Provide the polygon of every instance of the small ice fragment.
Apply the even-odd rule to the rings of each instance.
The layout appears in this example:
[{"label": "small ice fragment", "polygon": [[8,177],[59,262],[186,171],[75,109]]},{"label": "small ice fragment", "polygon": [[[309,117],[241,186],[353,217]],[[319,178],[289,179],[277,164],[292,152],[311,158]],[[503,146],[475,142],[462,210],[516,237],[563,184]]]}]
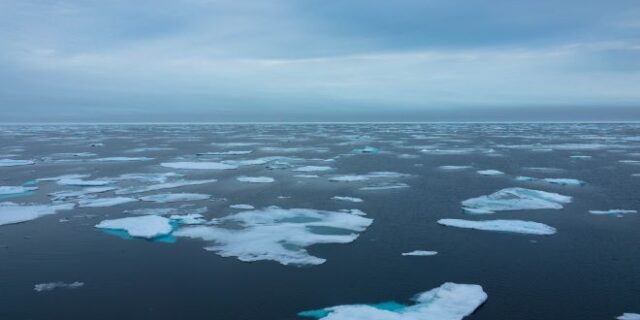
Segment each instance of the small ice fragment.
[{"label": "small ice fragment", "polygon": [[567,178],[545,178],[544,181],[553,184],[555,184],[567,186],[580,186],[585,184],[586,183],[580,180]]},{"label": "small ice fragment", "polygon": [[146,215],[142,216],[122,218],[120,219],[104,220],[94,227],[102,229],[123,230],[133,237],[138,237],[150,239],[170,234],[173,229],[170,219],[156,215]]},{"label": "small ice fragment", "polygon": [[0,167],[7,167],[20,166],[31,165],[35,164],[35,162],[31,160],[22,160],[4,159],[0,159]]},{"label": "small ice fragment", "polygon": [[235,209],[246,210],[250,210],[254,209],[254,206],[247,204],[233,204],[235,205],[230,205],[229,208]]},{"label": "small ice fragment", "polygon": [[224,170],[237,169],[239,166],[234,165],[217,162],[166,162],[161,164],[161,166],[164,167],[176,169],[207,170]]},{"label": "small ice fragment", "polygon": [[608,210],[589,210],[589,213],[596,215],[614,215],[621,216],[625,214],[636,213],[637,213],[637,210],[617,209],[610,209]]},{"label": "small ice fragment", "polygon": [[57,282],[46,283],[36,284],[34,287],[34,291],[39,292],[50,291],[59,288],[76,289],[81,287],[85,285],[84,284],[83,282],[76,281],[71,283]]},{"label": "small ice fragment", "polygon": [[559,209],[563,208],[563,204],[571,202],[571,197],[562,195],[555,193],[548,192],[516,187],[517,188],[508,188],[500,190],[490,195],[473,198],[462,201],[463,208],[467,213],[476,214],[482,214],[495,213],[495,211],[520,210],[539,209]]},{"label": "small ice fragment", "polygon": [[158,203],[167,203],[187,201],[191,201],[208,200],[211,196],[206,194],[190,193],[168,193],[164,194],[159,194],[147,196],[140,197],[139,200],[146,201]]},{"label": "small ice fragment", "polygon": [[409,185],[405,183],[383,183],[381,184],[371,185],[364,187],[358,189],[361,190],[370,191],[383,190],[396,189],[409,188]]},{"label": "small ice fragment", "polygon": [[314,174],[297,174],[299,175],[294,175],[294,177],[303,178],[319,178],[319,176]]},{"label": "small ice fragment", "polygon": [[275,179],[271,177],[261,176],[256,176],[252,177],[246,176],[239,176],[241,177],[237,177],[237,180],[241,182],[258,183],[271,183],[275,181]]},{"label": "small ice fragment", "polygon": [[15,186],[0,186],[0,195],[8,195],[23,194],[28,192],[37,190],[39,188],[35,187],[31,187]]},{"label": "small ice fragment", "polygon": [[103,158],[93,159],[94,161],[105,162],[119,162],[138,161],[145,161],[152,160],[155,158],[143,157],[107,157]]},{"label": "small ice fragment", "polygon": [[337,200],[345,201],[350,202],[359,203],[364,201],[361,198],[344,196],[333,196],[332,199]]},{"label": "small ice fragment", "polygon": [[209,152],[197,153],[196,155],[202,156],[211,155],[244,155],[252,153],[252,151],[250,150],[229,150],[231,151],[213,152]]},{"label": "small ice fragment", "polygon": [[402,256],[432,256],[437,254],[439,252],[435,251],[416,250],[414,251],[402,253]]},{"label": "small ice fragment", "polygon": [[445,170],[449,171],[460,170],[470,169],[471,167],[472,166],[462,165],[444,165],[437,167],[441,170]]},{"label": "small ice fragment", "polygon": [[70,178],[64,178],[57,181],[57,183],[61,185],[76,186],[104,186],[109,184],[112,182],[109,180],[86,180]]},{"label": "small ice fragment", "polygon": [[569,157],[573,159],[578,159],[582,160],[591,159],[592,157],[593,156],[583,155],[573,155]]},{"label": "small ice fragment", "polygon": [[551,235],[556,233],[556,229],[545,224],[535,222],[519,220],[491,220],[477,221],[458,219],[441,219],[437,222],[442,225],[453,227],[473,229],[487,231],[511,232],[515,233],[539,235]]},{"label": "small ice fragment", "polygon": [[138,199],[126,197],[113,197],[111,198],[92,198],[80,199],[78,202],[79,207],[109,207],[138,201]]},{"label": "small ice fragment", "polygon": [[487,170],[480,170],[476,172],[481,175],[491,176],[504,175],[504,173],[503,172],[498,170],[489,169]]},{"label": "small ice fragment", "polygon": [[366,147],[355,149],[353,151],[354,153],[369,154],[379,153],[380,151],[380,149],[374,147],[368,146],[364,146]]},{"label": "small ice fragment", "polygon": [[300,172],[319,172],[333,170],[333,168],[329,166],[302,166],[304,167],[300,167],[293,169],[293,171]]}]

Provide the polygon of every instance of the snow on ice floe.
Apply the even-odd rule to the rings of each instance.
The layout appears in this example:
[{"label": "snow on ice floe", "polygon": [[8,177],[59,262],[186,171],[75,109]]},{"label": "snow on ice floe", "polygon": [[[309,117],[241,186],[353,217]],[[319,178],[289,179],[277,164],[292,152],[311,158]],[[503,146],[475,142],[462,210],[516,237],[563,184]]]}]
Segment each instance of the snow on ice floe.
[{"label": "snow on ice floe", "polygon": [[121,195],[140,193],[181,187],[186,186],[205,184],[212,183],[218,181],[215,179],[207,179],[205,180],[182,180],[178,181],[155,184],[154,185],[138,186],[129,187],[116,190],[115,193]]},{"label": "snow on ice floe", "polygon": [[29,193],[29,192],[34,191],[38,189],[37,187],[12,186],[0,186],[0,196],[7,195],[13,195]]},{"label": "snow on ice floe", "polygon": [[477,221],[458,219],[439,219],[438,223],[445,226],[463,228],[487,231],[495,231],[516,233],[538,235],[551,235],[556,233],[556,229],[545,224],[530,221],[514,220],[491,220]]},{"label": "snow on ice floe", "polygon": [[516,187],[517,188],[508,188],[500,190],[490,195],[473,198],[462,201],[463,208],[466,213],[475,214],[489,214],[497,211],[518,210],[543,209],[562,209],[564,204],[571,202],[571,197],[555,193],[548,192]]},{"label": "snow on ice floe", "polygon": [[261,176],[240,176],[235,179],[241,182],[256,183],[271,183],[275,181],[275,179],[271,177]]},{"label": "snow on ice floe", "polygon": [[418,250],[414,250],[414,251],[402,253],[401,255],[404,256],[432,256],[437,254],[439,252],[435,251]]},{"label": "snow on ice floe", "polygon": [[251,210],[255,209],[255,207],[251,205],[247,204],[234,204],[229,206],[229,208],[235,209],[246,210]]},{"label": "snow on ice floe", "polygon": [[216,220],[217,225],[185,227],[174,232],[174,236],[178,236],[199,239],[213,242],[210,246],[205,247],[206,250],[212,251],[223,257],[236,257],[242,261],[248,262],[264,260],[273,260],[285,265],[316,265],[324,263],[325,259],[310,255],[305,248],[315,244],[324,243],[348,243],[354,241],[358,236],[358,232],[362,232],[374,221],[368,218],[343,212],[317,210],[309,209],[285,209],[277,207],[269,207],[264,209],[244,211],[225,217]]},{"label": "snow on ice floe", "polygon": [[211,198],[211,196],[206,194],[190,193],[167,193],[165,194],[159,194],[141,197],[139,199],[143,201],[153,202],[158,203],[167,203],[187,201],[193,201],[206,200]]},{"label": "snow on ice floe", "polygon": [[83,282],[76,281],[71,283],[57,282],[43,283],[34,285],[34,291],[38,292],[42,292],[49,291],[60,288],[72,289],[76,289],[81,287],[85,285],[84,284]]},{"label": "snow on ice floe", "polygon": [[120,162],[139,161],[147,161],[152,160],[155,158],[145,157],[104,157],[106,158],[101,158],[93,159],[93,161],[104,162]]},{"label": "snow on ice floe", "polygon": [[226,170],[237,169],[239,166],[218,162],[166,162],[161,164],[162,167],[177,169],[196,170]]},{"label": "snow on ice floe", "polygon": [[14,224],[17,223],[24,222],[36,219],[42,216],[54,214],[63,210],[70,210],[74,208],[75,204],[42,205],[34,204],[18,204],[10,202],[2,202],[0,205],[0,225]]},{"label": "snow on ice floe", "polygon": [[611,215],[622,216],[626,214],[630,214],[637,213],[637,210],[621,209],[610,209],[608,210],[589,210],[589,213],[596,215]]},{"label": "snow on ice floe", "polygon": [[489,170],[481,170],[477,171],[478,174],[488,176],[493,176],[504,175],[504,172],[497,170],[491,169],[487,169]]},{"label": "snow on ice floe", "polygon": [[35,162],[31,160],[22,160],[4,159],[0,159],[0,167],[7,167],[20,166],[31,165],[35,164]]},{"label": "snow on ice floe", "polygon": [[331,199],[343,201],[358,203],[363,202],[364,200],[360,198],[355,197],[343,196],[333,196]]},{"label": "snow on ice floe", "polygon": [[326,171],[333,170],[333,168],[329,166],[304,166],[300,167],[293,169],[293,171],[300,172],[321,172]]},{"label": "snow on ice floe", "polygon": [[636,313],[623,313],[623,314],[617,317],[616,319],[619,320],[640,320],[640,314]]},{"label": "snow on ice floe", "polygon": [[74,178],[62,178],[57,181],[57,183],[61,185],[74,186],[104,186],[109,184],[113,182],[109,180],[100,179],[96,180],[86,180]]},{"label": "snow on ice floe", "polygon": [[315,310],[305,311],[298,313],[299,316],[328,320],[433,320],[460,320],[471,314],[487,300],[487,295],[481,286],[473,284],[459,284],[448,282],[437,288],[418,294],[414,297],[415,305],[406,305],[391,301],[374,304],[364,304],[342,305]]},{"label": "snow on ice floe", "polygon": [[79,200],[78,203],[79,207],[87,207],[91,208],[102,207],[109,207],[129,203],[139,201],[135,198],[123,197],[111,197],[109,198],[84,198]]},{"label": "snow on ice floe", "polygon": [[121,218],[119,219],[103,220],[94,227],[101,229],[116,230],[126,231],[129,236],[150,239],[168,235],[173,231],[174,227],[171,223],[171,219],[156,215],[145,215],[141,216]]}]

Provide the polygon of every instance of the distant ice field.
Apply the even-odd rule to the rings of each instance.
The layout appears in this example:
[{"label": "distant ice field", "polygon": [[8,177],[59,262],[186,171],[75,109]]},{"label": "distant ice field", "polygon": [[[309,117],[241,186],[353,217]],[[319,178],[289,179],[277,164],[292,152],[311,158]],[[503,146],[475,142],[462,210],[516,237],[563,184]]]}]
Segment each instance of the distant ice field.
[{"label": "distant ice field", "polygon": [[0,319],[118,319],[343,319],[348,320],[519,319],[634,319],[640,311],[640,154],[640,124],[555,123],[433,124],[323,124],[63,125],[0,125]]}]

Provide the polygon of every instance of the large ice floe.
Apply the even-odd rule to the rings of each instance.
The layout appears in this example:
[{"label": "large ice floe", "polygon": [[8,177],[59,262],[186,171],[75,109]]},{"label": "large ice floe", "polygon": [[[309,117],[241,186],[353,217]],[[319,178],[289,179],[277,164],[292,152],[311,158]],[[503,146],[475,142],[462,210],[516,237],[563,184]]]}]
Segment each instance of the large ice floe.
[{"label": "large ice floe", "polygon": [[518,210],[541,209],[562,209],[564,204],[571,202],[571,197],[555,193],[548,192],[516,187],[517,188],[508,188],[500,190],[492,194],[469,199],[462,201],[463,209],[470,214],[489,214],[497,211]]},{"label": "large ice floe", "polygon": [[71,210],[76,205],[72,204],[44,205],[34,204],[22,205],[10,202],[2,202],[0,205],[0,225],[4,225],[18,223],[36,219],[42,216],[54,214],[58,211],[65,210]]},{"label": "large ice floe", "polygon": [[18,166],[31,165],[35,164],[35,162],[31,160],[22,160],[4,159],[0,159],[0,167],[9,167]]},{"label": "large ice floe", "polygon": [[34,285],[34,291],[38,292],[42,292],[49,291],[60,288],[71,289],[76,289],[81,287],[85,285],[84,284],[83,282],[76,281],[71,283],[57,282],[43,283]]},{"label": "large ice floe", "polygon": [[139,199],[143,201],[153,202],[158,203],[167,203],[189,201],[193,201],[206,200],[212,197],[206,194],[190,193],[167,193],[165,194],[159,194],[141,197]]},{"label": "large ice floe", "polygon": [[218,162],[182,162],[167,162],[161,163],[162,168],[163,167],[176,169],[197,170],[224,170],[237,169],[239,166]]},{"label": "large ice floe", "polygon": [[617,317],[616,319],[619,320],[640,320],[640,314],[636,313],[623,313],[623,314]]},{"label": "large ice floe", "polygon": [[407,305],[392,301],[374,304],[364,304],[342,305],[315,310],[306,311],[298,313],[299,316],[328,320],[460,320],[471,314],[489,298],[481,286],[472,284],[459,284],[448,282],[436,288],[417,295],[412,299],[416,302],[412,305]]},{"label": "large ice floe", "polygon": [[477,221],[458,219],[439,219],[438,223],[445,226],[471,229],[487,231],[494,231],[507,232],[537,235],[551,235],[556,233],[556,229],[545,224],[531,221],[513,220],[491,220]]},{"label": "large ice floe", "polygon": [[119,230],[126,231],[129,236],[150,239],[168,235],[173,231],[174,227],[171,223],[171,219],[156,215],[143,215],[145,216],[128,217],[119,219],[105,220],[94,226],[97,228],[111,230]]},{"label": "large ice floe", "polygon": [[248,262],[264,260],[273,260],[285,265],[316,265],[324,263],[325,259],[310,255],[305,248],[314,244],[327,243],[348,243],[353,241],[358,237],[358,233],[364,231],[374,220],[361,216],[342,212],[305,209],[285,209],[273,206],[264,209],[244,211],[216,220],[216,225],[185,227],[173,232],[174,236],[194,238],[213,242],[210,246],[205,247],[206,250],[212,251],[224,257],[236,257],[242,261]]}]

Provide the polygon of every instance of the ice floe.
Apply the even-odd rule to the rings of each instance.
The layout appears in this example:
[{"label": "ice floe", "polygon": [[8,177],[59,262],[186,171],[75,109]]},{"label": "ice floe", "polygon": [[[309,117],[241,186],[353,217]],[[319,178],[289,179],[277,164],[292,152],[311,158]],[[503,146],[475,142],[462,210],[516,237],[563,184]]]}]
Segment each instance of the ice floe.
[{"label": "ice floe", "polygon": [[241,176],[236,178],[237,180],[241,182],[258,183],[271,183],[275,181],[275,179],[271,177],[261,176],[252,176],[254,177],[248,176]]},{"label": "ice floe", "polygon": [[555,193],[548,192],[516,187],[517,188],[508,188],[500,190],[490,195],[473,198],[462,201],[463,208],[467,213],[474,214],[485,214],[494,213],[497,211],[518,210],[541,209],[562,209],[564,204],[571,202],[571,197]]},{"label": "ice floe", "polygon": [[189,225],[202,224],[207,222],[204,218],[202,214],[194,213],[190,213],[192,214],[176,215],[170,215],[169,219],[183,225]]},{"label": "ice floe", "polygon": [[363,202],[364,200],[360,198],[355,197],[343,196],[333,196],[331,199],[343,201],[358,203]]},{"label": "ice floe", "polygon": [[18,204],[10,202],[2,202],[0,205],[0,225],[13,224],[33,220],[42,216],[54,214],[59,211],[66,210],[70,210],[74,208],[74,204],[41,205],[35,204]]},{"label": "ice floe", "polygon": [[120,219],[105,220],[94,226],[99,229],[120,230],[126,231],[131,237],[137,237],[151,239],[167,235],[173,231],[174,227],[171,223],[171,219],[156,215],[143,215],[143,216],[120,218]]},{"label": "ice floe", "polygon": [[617,317],[616,319],[619,320],[640,320],[640,314],[636,313],[623,313],[622,315]]},{"label": "ice floe", "polygon": [[57,183],[61,185],[74,186],[104,186],[109,184],[113,182],[109,180],[87,180],[71,178],[63,178],[57,181]]},{"label": "ice floe", "polygon": [[231,151],[211,152],[198,153],[196,154],[202,156],[211,155],[244,155],[252,153],[252,151],[250,150],[229,150]]},{"label": "ice floe", "polygon": [[237,169],[238,167],[237,165],[233,165],[219,162],[165,162],[160,164],[163,167],[176,169],[197,170],[224,170]]},{"label": "ice floe", "polygon": [[87,187],[89,188],[84,188],[80,190],[64,191],[59,191],[48,194],[53,202],[62,202],[73,201],[77,200],[81,198],[86,198],[93,194],[102,193],[115,190],[115,187]]},{"label": "ice floe", "polygon": [[481,170],[477,171],[478,174],[488,176],[493,176],[504,175],[504,172],[497,170],[489,169],[487,170]]},{"label": "ice floe", "polygon": [[458,219],[439,219],[438,223],[445,226],[463,228],[487,231],[495,231],[539,235],[551,235],[556,233],[556,229],[548,225],[536,222],[519,220],[491,220],[477,221]]},{"label": "ice floe", "polygon": [[115,191],[116,194],[122,195],[140,193],[181,187],[186,186],[205,184],[212,183],[218,181],[215,179],[207,179],[205,180],[183,180],[143,186],[136,186],[124,188]]},{"label": "ice floe", "polygon": [[437,254],[439,252],[435,251],[418,250],[414,250],[414,251],[402,253],[402,256],[432,256]]},{"label": "ice floe", "polygon": [[235,209],[246,210],[251,210],[255,209],[255,207],[251,205],[247,204],[234,204],[229,206],[229,208]]},{"label": "ice floe", "polygon": [[589,210],[589,213],[596,215],[611,215],[622,216],[626,214],[630,214],[639,212],[637,210],[621,209],[610,209],[608,210]]},{"label": "ice floe", "polygon": [[0,186],[0,196],[5,195],[9,195],[24,194],[38,189],[37,187],[33,187],[15,186]]},{"label": "ice floe", "polygon": [[0,159],[0,167],[7,167],[20,166],[31,165],[35,164],[35,162],[31,160],[22,160],[4,159]]},{"label": "ice floe", "polygon": [[384,171],[377,171],[375,172],[371,172],[366,174],[356,175],[346,175],[336,176],[329,178],[329,181],[336,182],[354,182],[365,181],[373,179],[386,178],[398,178],[407,177],[410,175],[396,172]]},{"label": "ice floe", "polygon": [[152,160],[155,158],[145,157],[104,157],[106,158],[101,158],[93,159],[94,161],[105,162],[119,162],[138,161],[147,161]]},{"label": "ice floe", "polygon": [[359,188],[359,190],[370,191],[384,190],[397,189],[409,188],[410,187],[408,184],[404,183],[380,183],[378,184],[370,185],[363,187]]},{"label": "ice floe", "polygon": [[79,207],[87,207],[91,208],[98,207],[109,207],[129,203],[139,201],[135,198],[123,197],[111,197],[109,198],[84,198],[79,200],[78,203]]},{"label": "ice floe", "polygon": [[39,292],[49,291],[60,288],[71,289],[76,289],[81,287],[85,285],[84,284],[83,282],[75,281],[76,282],[69,283],[59,282],[43,283],[34,285],[34,291]]},{"label": "ice floe", "polygon": [[451,171],[464,170],[472,168],[471,166],[463,165],[445,165],[437,167],[441,170]]},{"label": "ice floe", "polygon": [[297,314],[301,316],[327,320],[460,320],[472,313],[486,301],[488,297],[481,286],[472,284],[459,284],[448,282],[437,288],[416,295],[413,299],[416,302],[412,305],[405,305],[392,301],[375,304],[364,304],[342,305],[316,310],[305,311]]},{"label": "ice floe", "polygon": [[329,166],[303,166],[301,167],[300,167],[293,169],[293,171],[300,172],[320,172],[333,170],[333,168]]},{"label": "ice floe", "polygon": [[567,186],[579,186],[587,184],[583,181],[577,179],[565,178],[546,178],[542,180],[548,183]]},{"label": "ice floe", "polygon": [[156,203],[166,203],[188,201],[193,201],[206,200],[212,197],[206,194],[190,193],[167,193],[165,194],[159,194],[141,197],[139,199],[143,201],[155,202]]},{"label": "ice floe", "polygon": [[213,251],[224,257],[236,257],[242,261],[273,260],[285,265],[315,265],[323,263],[325,259],[309,255],[305,248],[314,244],[323,243],[348,243],[354,241],[358,236],[358,232],[363,232],[374,220],[349,213],[308,209],[284,209],[277,207],[269,207],[261,210],[244,211],[216,220],[217,225],[206,226],[184,227],[174,232],[174,236],[188,237],[213,242],[206,250]]}]

